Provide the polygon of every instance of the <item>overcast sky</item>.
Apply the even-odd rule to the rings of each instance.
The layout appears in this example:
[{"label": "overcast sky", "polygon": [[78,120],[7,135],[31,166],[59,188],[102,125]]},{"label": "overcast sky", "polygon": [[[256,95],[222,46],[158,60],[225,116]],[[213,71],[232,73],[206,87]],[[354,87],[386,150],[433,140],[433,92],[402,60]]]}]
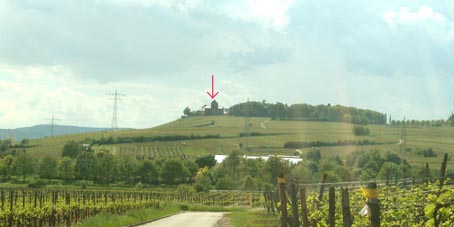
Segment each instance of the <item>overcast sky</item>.
[{"label": "overcast sky", "polygon": [[249,100],[289,103],[338,104],[371,109],[390,114],[396,119],[446,119],[453,109],[454,87],[454,5],[451,1],[393,1],[247,0],[242,1],[228,0],[213,1],[191,0],[79,0],[70,1],[0,0],[0,128],[13,128],[45,123],[53,115],[61,120],[59,124],[84,126],[111,127],[113,102],[105,95],[116,90],[127,95],[118,107],[118,127],[145,128],[155,126],[178,118],[186,106],[196,110],[211,100],[205,92],[211,90],[211,75],[215,74],[218,103],[224,107]]}]

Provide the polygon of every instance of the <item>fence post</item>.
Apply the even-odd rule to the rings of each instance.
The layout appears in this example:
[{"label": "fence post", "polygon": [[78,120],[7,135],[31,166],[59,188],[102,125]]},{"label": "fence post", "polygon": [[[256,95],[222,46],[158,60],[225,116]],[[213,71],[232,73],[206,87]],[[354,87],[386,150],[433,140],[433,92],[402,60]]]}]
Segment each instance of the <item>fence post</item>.
[{"label": "fence post", "polygon": [[445,152],[444,156],[440,171],[440,189],[442,188],[446,177],[446,171],[448,158],[448,154],[446,153]]},{"label": "fence post", "polygon": [[329,225],[331,227],[335,227],[335,191],[334,187],[330,187],[329,190],[329,213],[328,217]]},{"label": "fence post", "polygon": [[[322,201],[323,197],[324,190],[325,184],[327,180],[327,174],[325,174],[327,173],[323,174],[323,176],[320,187],[319,198],[318,196],[319,201]],[[318,206],[320,206],[320,203],[318,203]]]},{"label": "fence post", "polygon": [[298,213],[297,194],[296,185],[295,179],[294,179],[291,185],[290,191],[291,195],[292,211],[292,227],[296,227],[300,226],[299,222]]},{"label": "fence post", "polygon": [[341,191],[341,202],[343,217],[343,227],[351,227],[353,223],[353,222],[350,210],[349,197],[349,193],[348,188],[345,188],[345,190],[342,186]]},{"label": "fence post", "polygon": [[302,187],[304,188],[300,189],[300,196],[302,212],[302,218],[303,226],[305,227],[309,227],[308,213],[306,201],[306,187]]},{"label": "fence post", "polygon": [[70,205],[71,197],[70,199],[70,194],[71,193],[67,192],[65,194],[65,203],[68,208],[66,219],[66,226],[69,227],[71,226],[71,216],[72,210]]},{"label": "fence post", "polygon": [[287,207],[286,188],[285,183],[285,179],[283,174],[280,174],[278,178],[278,181],[280,189],[281,211],[281,227],[287,227],[288,219]]},{"label": "fence post", "polygon": [[424,179],[425,177],[424,181],[426,185],[427,184],[429,183],[430,172],[429,171],[429,163],[426,163],[424,174]]},{"label": "fence post", "polygon": [[8,226],[11,227],[13,226],[13,201],[14,193],[11,189],[10,194],[10,198],[9,196],[10,204],[10,211],[8,223],[9,223]]},{"label": "fence post", "polygon": [[378,196],[377,184],[374,182],[372,182],[367,185],[368,195],[368,200],[367,205],[369,206],[370,210],[370,217],[371,227],[380,227],[380,206]]}]

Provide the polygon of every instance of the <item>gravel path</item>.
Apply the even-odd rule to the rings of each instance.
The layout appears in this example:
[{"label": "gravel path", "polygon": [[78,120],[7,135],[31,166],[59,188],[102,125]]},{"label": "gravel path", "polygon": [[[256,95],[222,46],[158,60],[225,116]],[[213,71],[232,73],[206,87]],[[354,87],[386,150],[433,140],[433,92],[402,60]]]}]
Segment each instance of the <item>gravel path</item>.
[{"label": "gravel path", "polygon": [[165,218],[146,224],[139,226],[140,227],[211,227],[215,226],[225,213],[221,212],[186,212],[179,214],[175,215]]}]

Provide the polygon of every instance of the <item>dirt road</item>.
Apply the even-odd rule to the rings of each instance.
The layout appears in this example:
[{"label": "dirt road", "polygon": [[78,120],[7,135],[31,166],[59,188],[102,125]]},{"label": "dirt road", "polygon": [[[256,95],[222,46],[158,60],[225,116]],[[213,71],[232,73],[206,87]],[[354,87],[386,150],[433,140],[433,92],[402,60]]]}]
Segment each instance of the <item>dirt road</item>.
[{"label": "dirt road", "polygon": [[183,212],[185,213],[178,214],[143,225],[138,227],[213,227],[219,219],[220,220],[225,213],[219,212]]}]

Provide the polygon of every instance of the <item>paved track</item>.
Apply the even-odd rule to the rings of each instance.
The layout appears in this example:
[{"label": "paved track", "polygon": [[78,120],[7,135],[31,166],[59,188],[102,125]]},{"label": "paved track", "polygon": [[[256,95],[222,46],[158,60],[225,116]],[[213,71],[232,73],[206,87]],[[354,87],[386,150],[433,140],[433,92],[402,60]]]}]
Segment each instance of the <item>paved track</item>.
[{"label": "paved track", "polygon": [[216,223],[226,213],[218,212],[186,212],[179,214],[175,215],[165,218],[143,225],[138,227],[213,227]]}]

